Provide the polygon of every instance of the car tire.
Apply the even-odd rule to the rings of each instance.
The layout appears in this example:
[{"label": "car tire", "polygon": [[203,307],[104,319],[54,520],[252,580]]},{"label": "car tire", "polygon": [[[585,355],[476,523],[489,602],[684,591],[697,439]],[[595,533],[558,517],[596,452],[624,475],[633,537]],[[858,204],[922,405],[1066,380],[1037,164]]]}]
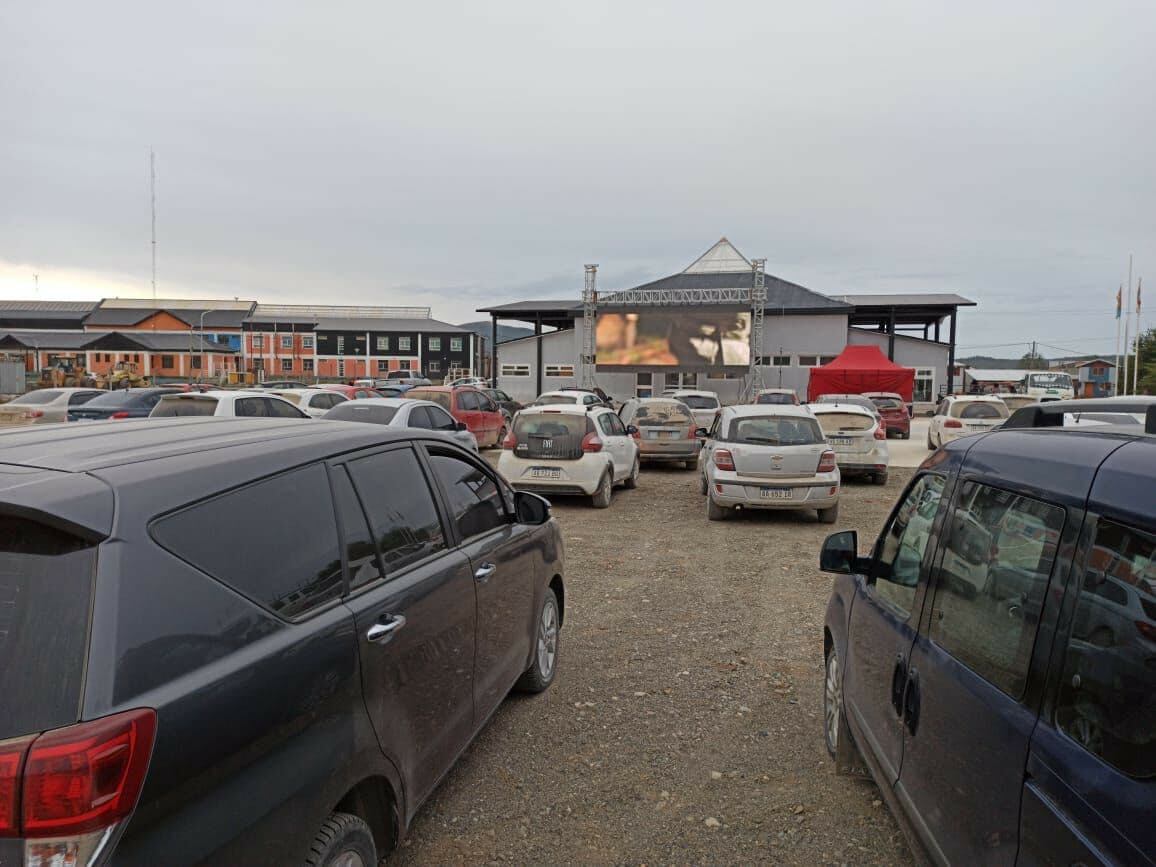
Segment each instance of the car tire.
[{"label": "car tire", "polygon": [[697,459],[685,461],[684,465],[684,469],[689,470],[693,470],[697,469]]},{"label": "car tire", "polygon": [[824,726],[824,736],[826,749],[831,758],[837,760],[840,744],[846,737],[846,726],[842,705],[842,686],[840,664],[836,649],[832,647],[828,652],[825,661],[825,672],[823,698]]},{"label": "car tire", "polygon": [[904,440],[909,440],[911,435],[909,430],[900,434],[900,438]]},{"label": "car tire", "polygon": [[521,676],[514,686],[521,692],[540,693],[549,688],[555,678],[558,664],[559,644],[559,634],[561,621],[557,598],[552,588],[548,587],[544,591],[542,604],[539,609],[535,627],[534,656],[530,666]]},{"label": "car tire", "polygon": [[700,494],[704,496],[708,494],[708,481],[705,472],[700,474]]},{"label": "car tire", "polygon": [[371,830],[364,820],[357,816],[346,813],[333,813],[322,825],[310,848],[309,853],[305,860],[305,867],[325,867],[336,864],[357,864],[352,856],[359,858],[364,867],[376,867],[378,860],[376,849]]},{"label": "car tire", "polygon": [[835,505],[828,508],[817,510],[818,519],[820,523],[829,524],[833,524],[838,520],[839,508],[838,502]]},{"label": "car tire", "polygon": [[495,443],[495,448],[500,448],[506,437],[508,433],[507,427],[503,425],[499,430],[496,442]]},{"label": "car tire", "polygon": [[708,494],[707,503],[707,512],[708,520],[715,521],[719,521],[726,520],[730,515],[731,509],[719,505],[714,501],[713,497]]},{"label": "car tire", "polygon": [[888,480],[888,472],[883,472],[874,474],[873,480],[876,485],[886,485]]},{"label": "car tire", "polygon": [[623,483],[623,488],[632,490],[637,488],[639,473],[640,475],[640,461],[636,457],[630,474]]},{"label": "car tire", "polygon": [[929,429],[927,436],[927,446],[928,450],[935,450],[935,446],[932,441],[931,433]]},{"label": "car tire", "polygon": [[594,508],[604,509],[610,506],[612,495],[612,480],[611,471],[607,470],[604,474],[595,493],[591,497],[591,503]]}]

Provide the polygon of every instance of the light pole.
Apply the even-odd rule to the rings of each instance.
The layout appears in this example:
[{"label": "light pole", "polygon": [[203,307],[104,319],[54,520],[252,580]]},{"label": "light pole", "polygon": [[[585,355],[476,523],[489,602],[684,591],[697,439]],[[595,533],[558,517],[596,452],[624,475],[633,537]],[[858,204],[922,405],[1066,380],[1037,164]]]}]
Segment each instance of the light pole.
[{"label": "light pole", "polygon": [[199,352],[201,359],[201,368],[198,377],[198,381],[202,380],[204,368],[204,321],[205,315],[209,312],[216,312],[213,308],[204,310],[200,314],[199,335],[200,341]]}]

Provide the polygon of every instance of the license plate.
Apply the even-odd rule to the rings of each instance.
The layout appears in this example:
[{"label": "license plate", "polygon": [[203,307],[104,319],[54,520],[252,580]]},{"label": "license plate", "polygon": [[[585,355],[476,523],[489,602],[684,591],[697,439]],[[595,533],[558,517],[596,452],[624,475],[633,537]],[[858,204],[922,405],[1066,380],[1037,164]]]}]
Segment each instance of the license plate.
[{"label": "license plate", "polygon": [[968,424],[967,427],[973,430],[983,430],[987,429],[987,425],[981,424]]},{"label": "license plate", "polygon": [[559,479],[561,476],[561,468],[538,467],[531,469],[530,474],[531,478],[546,479]]},{"label": "license plate", "polygon": [[851,438],[831,437],[828,440],[829,444],[836,446],[849,446],[853,443]]},{"label": "license plate", "polygon": [[778,488],[764,487],[760,489],[761,498],[768,499],[784,500],[793,498],[793,491],[789,488]]}]

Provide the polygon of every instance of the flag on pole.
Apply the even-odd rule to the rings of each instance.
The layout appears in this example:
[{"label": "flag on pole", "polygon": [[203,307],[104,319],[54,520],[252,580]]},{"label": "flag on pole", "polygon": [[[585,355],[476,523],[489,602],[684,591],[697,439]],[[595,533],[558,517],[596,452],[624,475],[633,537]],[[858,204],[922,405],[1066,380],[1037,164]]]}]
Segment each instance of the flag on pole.
[{"label": "flag on pole", "polygon": [[1120,320],[1121,316],[1123,303],[1122,294],[1122,284],[1118,289],[1116,301],[1116,311],[1115,318]]},{"label": "flag on pole", "polygon": [[1136,309],[1138,316],[1141,311],[1141,280],[1139,277],[1137,280],[1137,286]]}]

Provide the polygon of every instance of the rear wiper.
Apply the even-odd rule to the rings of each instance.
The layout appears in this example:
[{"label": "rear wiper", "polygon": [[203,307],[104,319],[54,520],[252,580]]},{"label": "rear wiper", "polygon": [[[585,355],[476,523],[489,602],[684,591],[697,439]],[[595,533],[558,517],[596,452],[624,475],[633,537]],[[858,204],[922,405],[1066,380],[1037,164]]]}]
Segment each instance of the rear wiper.
[{"label": "rear wiper", "polygon": [[747,436],[745,441],[749,443],[763,443],[775,445],[779,445],[781,444],[779,440],[769,438],[753,436]]}]

